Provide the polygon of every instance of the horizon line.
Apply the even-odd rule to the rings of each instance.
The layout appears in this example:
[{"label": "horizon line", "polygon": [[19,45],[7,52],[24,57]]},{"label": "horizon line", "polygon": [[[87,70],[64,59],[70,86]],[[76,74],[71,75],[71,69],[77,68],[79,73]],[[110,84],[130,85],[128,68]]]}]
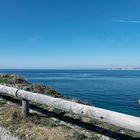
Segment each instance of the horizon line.
[{"label": "horizon line", "polygon": [[122,67],[116,67],[112,68],[0,68],[0,70],[140,70],[140,67],[133,67],[135,68],[125,67],[126,68]]}]

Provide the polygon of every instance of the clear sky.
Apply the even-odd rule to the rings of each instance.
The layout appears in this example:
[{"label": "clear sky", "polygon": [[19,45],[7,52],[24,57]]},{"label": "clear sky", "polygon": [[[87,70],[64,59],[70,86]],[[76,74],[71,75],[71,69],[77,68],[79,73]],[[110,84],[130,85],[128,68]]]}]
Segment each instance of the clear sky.
[{"label": "clear sky", "polygon": [[140,67],[140,0],[0,0],[0,68],[65,68],[99,68],[122,67]]}]

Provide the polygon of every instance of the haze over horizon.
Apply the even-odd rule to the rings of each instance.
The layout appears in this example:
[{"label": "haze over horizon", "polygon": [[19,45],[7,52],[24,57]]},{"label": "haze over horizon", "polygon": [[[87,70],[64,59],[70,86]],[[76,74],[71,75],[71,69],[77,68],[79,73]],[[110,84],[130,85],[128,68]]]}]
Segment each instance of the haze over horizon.
[{"label": "haze over horizon", "polygon": [[131,67],[140,67],[140,54],[139,56],[140,48],[140,15],[139,17],[140,9],[140,0],[89,0],[40,0],[26,0],[22,1],[16,0],[6,0],[4,1],[0,1],[0,58],[0,69],[15,69],[19,68],[30,69],[34,68],[63,69],[90,69],[111,68],[122,67],[126,68]]}]

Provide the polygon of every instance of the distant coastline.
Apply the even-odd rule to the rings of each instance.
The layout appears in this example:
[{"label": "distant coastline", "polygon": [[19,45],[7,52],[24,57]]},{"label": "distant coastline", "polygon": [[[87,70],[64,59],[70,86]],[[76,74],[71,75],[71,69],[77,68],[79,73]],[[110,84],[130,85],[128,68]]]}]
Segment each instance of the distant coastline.
[{"label": "distant coastline", "polygon": [[139,72],[140,68],[113,68],[109,70],[123,70],[121,71],[125,70],[123,71],[128,70],[126,71],[131,70],[129,71],[133,70],[132,71],[136,70],[134,71],[138,70]]}]

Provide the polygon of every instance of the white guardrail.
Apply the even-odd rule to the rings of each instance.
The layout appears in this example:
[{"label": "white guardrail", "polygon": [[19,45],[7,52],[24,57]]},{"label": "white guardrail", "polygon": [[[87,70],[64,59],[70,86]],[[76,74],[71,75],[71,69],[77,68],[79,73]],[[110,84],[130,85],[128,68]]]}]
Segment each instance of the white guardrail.
[{"label": "white guardrail", "polygon": [[3,85],[0,85],[0,94],[3,94],[10,95],[22,98],[22,112],[24,116],[27,116],[29,112],[29,101],[31,101],[42,104],[45,104],[52,107],[68,112],[76,114],[82,116],[84,116],[96,119],[100,121],[115,125],[120,127],[135,131],[140,132],[140,118],[125,114],[112,111],[92,106],[80,104],[81,103],[77,103],[63,99],[59,98],[56,98],[49,96],[37,93],[27,92],[29,91],[19,90],[17,89],[12,87],[8,87]]}]

